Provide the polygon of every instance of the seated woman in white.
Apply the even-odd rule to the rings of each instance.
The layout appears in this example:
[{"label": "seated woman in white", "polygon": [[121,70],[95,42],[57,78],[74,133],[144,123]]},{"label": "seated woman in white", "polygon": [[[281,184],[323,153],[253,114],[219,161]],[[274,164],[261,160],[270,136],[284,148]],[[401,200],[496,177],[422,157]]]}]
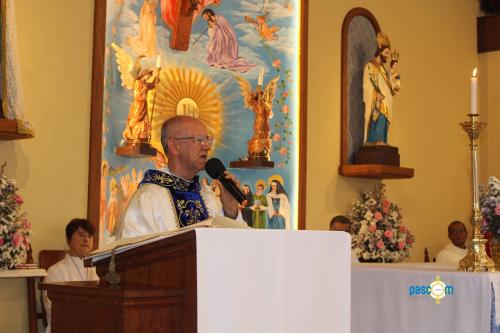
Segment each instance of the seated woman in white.
[{"label": "seated woman in white", "polygon": [[[72,219],[66,227],[66,240],[69,246],[69,253],[66,257],[49,268],[44,281],[48,283],[53,282],[82,281],[88,281],[99,280],[95,271],[95,267],[89,268],[85,268],[82,259],[89,253],[92,248],[93,242],[94,227],[85,219]],[[51,302],[46,292],[43,292],[43,301],[46,312],[47,320],[48,324],[46,333],[50,333],[51,327]]]}]

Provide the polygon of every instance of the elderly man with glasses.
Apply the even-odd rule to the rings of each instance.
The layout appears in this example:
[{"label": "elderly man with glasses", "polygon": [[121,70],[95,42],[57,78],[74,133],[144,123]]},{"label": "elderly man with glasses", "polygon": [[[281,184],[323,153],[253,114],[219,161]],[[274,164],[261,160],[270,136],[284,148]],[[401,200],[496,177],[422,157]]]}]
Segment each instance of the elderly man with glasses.
[{"label": "elderly man with glasses", "polygon": [[[200,222],[210,217],[225,216],[243,221],[238,209],[237,202],[218,180],[221,192],[222,210],[213,193],[200,184],[197,174],[204,169],[214,141],[213,137],[209,136],[206,126],[195,118],[187,116],[176,116],[167,120],[163,125],[161,131],[161,140],[164,151],[168,159],[168,168],[165,172],[157,170],[147,170],[137,190],[131,199],[126,211],[118,238],[127,238],[177,229]],[[226,171],[225,176],[240,186],[235,177]]]}]

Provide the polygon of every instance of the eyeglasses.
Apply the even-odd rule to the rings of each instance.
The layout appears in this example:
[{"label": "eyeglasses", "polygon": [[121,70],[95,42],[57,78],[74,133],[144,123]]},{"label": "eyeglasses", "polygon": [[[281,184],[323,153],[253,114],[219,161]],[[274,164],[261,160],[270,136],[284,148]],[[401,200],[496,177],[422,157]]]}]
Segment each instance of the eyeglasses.
[{"label": "eyeglasses", "polygon": [[213,145],[215,140],[214,139],[212,136],[208,136],[201,135],[197,136],[185,137],[177,138],[173,138],[176,140],[191,140],[200,146],[204,144],[211,146]]}]

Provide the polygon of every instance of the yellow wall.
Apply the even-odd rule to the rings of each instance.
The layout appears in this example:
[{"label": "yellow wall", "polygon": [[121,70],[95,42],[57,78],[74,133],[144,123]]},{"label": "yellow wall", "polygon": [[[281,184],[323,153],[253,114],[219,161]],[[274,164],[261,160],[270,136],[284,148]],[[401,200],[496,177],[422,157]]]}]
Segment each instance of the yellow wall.
[{"label": "yellow wall", "polygon": [[[469,214],[470,194],[468,141],[458,122],[466,120],[469,104],[469,79],[471,70],[478,62],[475,46],[475,2],[450,0],[400,1],[354,0],[326,1],[312,0],[310,4],[309,29],[309,60],[307,206],[307,229],[327,229],[329,220],[334,214],[346,212],[352,200],[357,199],[359,192],[377,182],[338,176],[340,135],[340,33],[343,17],[353,7],[362,6],[371,11],[401,54],[402,91],[395,101],[396,114],[389,139],[400,148],[402,165],[415,168],[414,179],[387,181],[389,198],[402,205],[406,224],[415,232],[417,241],[411,260],[423,260],[423,247],[427,246],[432,257],[446,242],[446,225],[453,219],[467,220]],[[35,122],[37,134],[35,139],[13,142],[0,142],[0,160],[7,160],[9,164],[8,174],[19,182],[34,229],[33,244],[36,253],[41,248],[62,248],[64,244],[63,227],[71,217],[86,215],[93,6],[93,0],[68,1],[60,0],[34,1],[16,0],[19,47],[27,118]],[[0,327],[7,332],[27,332],[24,281],[2,280],[0,284]],[[490,91],[500,80],[490,70],[500,71],[500,56],[496,52],[488,57]],[[491,130],[495,106],[500,105],[497,94],[480,94],[482,104],[486,98],[488,104]],[[499,170],[500,160],[493,160],[487,164],[489,171]],[[488,144],[489,151],[494,155],[496,147]],[[402,17],[401,12],[412,13]]]},{"label": "yellow wall", "polygon": [[481,113],[484,114],[484,121],[488,123],[485,132],[484,148],[482,150],[482,181],[485,182],[488,176],[495,176],[500,179],[500,155],[498,155],[500,139],[500,95],[497,88],[500,87],[500,51],[484,53],[479,56],[481,69],[484,74],[485,78],[479,87],[480,91]]},{"label": "yellow wall", "polygon": [[[308,143],[307,200],[307,225],[309,229],[326,229],[330,218],[337,213],[346,213],[352,201],[358,197],[359,193],[378,181],[342,177],[336,172],[340,159],[339,145],[340,117],[340,59],[341,29],[343,18],[350,9],[360,6],[370,10],[376,17],[381,27],[391,38],[392,46],[400,52],[400,64],[402,79],[402,91],[395,99],[394,119],[389,134],[389,141],[400,148],[402,166],[415,168],[415,177],[408,180],[386,180],[388,197],[403,208],[404,221],[416,235],[416,243],[410,258],[415,261],[423,261],[424,246],[428,248],[430,256],[434,257],[447,242],[446,229],[449,222],[454,219],[468,220],[470,212],[470,175],[468,139],[458,123],[467,119],[466,114],[470,109],[469,78],[478,61],[476,50],[476,4],[471,1],[442,0],[438,1],[386,1],[366,0],[362,1],[310,1],[309,32]],[[318,160],[321,155],[321,163],[313,162]]]},{"label": "yellow wall", "polygon": [[[24,207],[33,225],[32,243],[37,257],[39,249],[60,249],[65,246],[64,227],[71,217],[86,216],[90,95],[93,18],[93,0],[69,1],[60,0],[32,1],[16,0],[18,42],[25,101],[25,117],[35,123],[36,137],[29,140],[0,142],[0,161],[8,161],[8,176],[15,178],[25,199]],[[27,332],[27,311],[24,280],[10,280],[0,279],[0,332]]]}]

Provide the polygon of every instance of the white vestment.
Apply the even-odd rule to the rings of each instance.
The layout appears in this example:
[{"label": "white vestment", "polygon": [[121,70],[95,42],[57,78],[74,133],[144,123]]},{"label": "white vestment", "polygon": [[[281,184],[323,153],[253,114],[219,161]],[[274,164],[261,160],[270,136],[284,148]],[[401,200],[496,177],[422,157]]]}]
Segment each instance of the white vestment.
[{"label": "white vestment", "polygon": [[467,249],[463,249],[456,246],[452,243],[449,243],[444,249],[440,251],[436,257],[436,263],[458,264],[460,260],[464,258],[465,257],[467,253]]},{"label": "white vestment", "polygon": [[[74,257],[67,254],[66,257],[50,267],[47,272],[47,275],[44,279],[44,283],[57,282],[80,281],[95,281],[99,280],[94,267],[84,267],[82,258]],[[51,302],[47,296],[45,290],[42,294],[43,302],[45,308],[48,325],[45,333],[50,333],[51,327]]]},{"label": "white vestment", "polygon": [[[150,183],[145,183],[139,187],[132,197],[126,210],[121,228],[116,239],[122,239],[157,233],[179,229],[179,223],[171,194],[169,190],[162,186]],[[224,216],[224,212],[222,207],[213,191],[208,191],[206,186],[201,186],[200,194],[207,209],[209,217]],[[240,211],[236,220],[243,221]]]}]

